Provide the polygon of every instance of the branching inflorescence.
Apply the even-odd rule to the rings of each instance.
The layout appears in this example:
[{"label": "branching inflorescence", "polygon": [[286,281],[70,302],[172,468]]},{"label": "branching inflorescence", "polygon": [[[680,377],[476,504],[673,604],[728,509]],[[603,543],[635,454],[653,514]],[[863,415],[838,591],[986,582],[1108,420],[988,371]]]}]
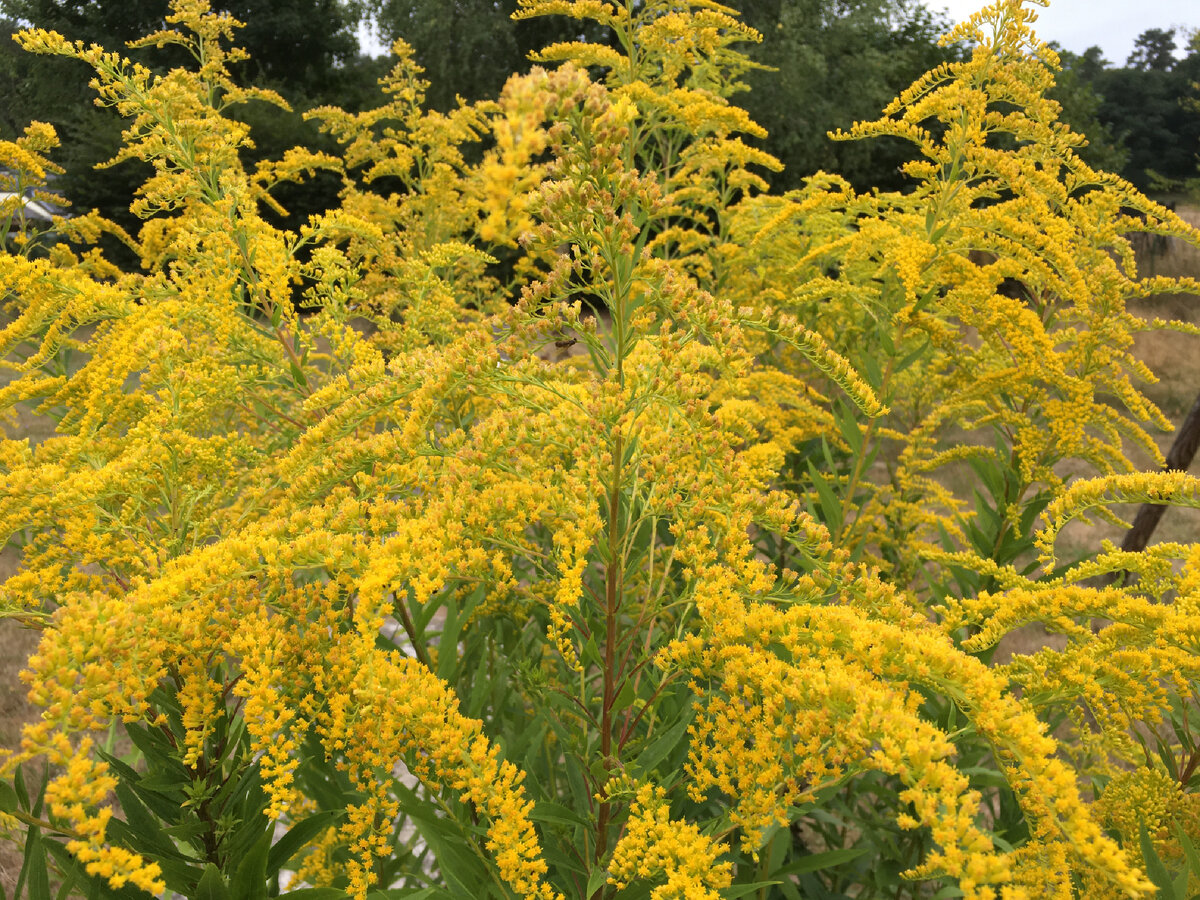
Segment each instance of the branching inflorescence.
[{"label": "branching inflorescence", "polygon": [[[610,29],[608,44],[556,43],[493,101],[429,113],[420,71],[402,42],[379,109],[311,113],[344,149],[340,157],[298,149],[248,172],[238,158],[249,137],[229,107],[279,97],[238,87],[228,74],[235,23],[198,0],[176,0],[167,28],[140,43],[181,45],[196,65],[160,74],[48,32],[24,32],[23,47],[89,62],[98,94],[130,121],[121,154],[154,166],[135,207],[145,224],[132,236],[91,215],[58,222],[60,242],[15,241],[0,270],[8,383],[2,401],[54,420],[54,436],[34,446],[16,434],[0,445],[0,526],[22,563],[0,587],[0,613],[43,631],[24,677],[43,714],[1,763],[9,780],[48,760],[45,804],[4,799],[20,828],[44,829],[61,875],[96,889],[211,896],[310,886],[360,897],[393,885],[439,896],[552,897],[897,896],[897,885],[954,884],[967,898],[1152,895],[1154,872],[1195,856],[1193,712],[1200,559],[1195,548],[1167,544],[1054,569],[1054,536],[1068,519],[1134,500],[1195,504],[1195,482],[1184,475],[1132,475],[1124,441],[1155,448],[1146,427],[1169,424],[1135,384],[1153,376],[1132,354],[1130,300],[1163,286],[1138,277],[1126,234],[1141,228],[1199,241],[1196,232],[1116,178],[1087,168],[1047,92],[1057,63],[1019,0],[991,5],[949,36],[971,42],[969,57],[934,70],[847,139],[891,134],[914,143],[910,192],[858,194],[835,175],[816,175],[802,191],[771,197],[759,172],[779,164],[747,141],[762,132],[730,99],[751,63],[735,46],[757,36],[718,2],[521,0],[518,16],[569,15]],[[288,232],[261,218],[274,185],[321,169],[343,177],[340,205]],[[29,185],[50,172],[54,135],[36,125],[0,156]],[[991,665],[997,640],[1032,622],[1064,635],[1066,642]],[[123,273],[87,245],[107,229],[139,251],[144,271]],[[1118,569],[1141,579],[1103,588],[1088,580]],[[974,510],[952,473],[974,473]],[[1071,479],[1072,460],[1091,465],[1097,480]]]}]

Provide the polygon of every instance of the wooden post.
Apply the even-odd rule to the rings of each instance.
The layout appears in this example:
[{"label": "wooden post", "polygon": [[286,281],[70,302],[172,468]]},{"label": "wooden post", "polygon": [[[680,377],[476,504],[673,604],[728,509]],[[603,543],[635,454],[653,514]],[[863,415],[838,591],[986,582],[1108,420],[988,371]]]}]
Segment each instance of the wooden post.
[{"label": "wooden post", "polygon": [[[1198,395],[1182,424],[1167,456],[1164,471],[1186,471],[1190,466],[1200,445],[1200,395]],[[1140,507],[1132,524],[1122,541],[1121,550],[1135,552],[1145,549],[1167,506],[1162,504],[1143,503]],[[1115,571],[1104,576],[1102,583],[1106,587],[1127,576],[1127,571]]]}]

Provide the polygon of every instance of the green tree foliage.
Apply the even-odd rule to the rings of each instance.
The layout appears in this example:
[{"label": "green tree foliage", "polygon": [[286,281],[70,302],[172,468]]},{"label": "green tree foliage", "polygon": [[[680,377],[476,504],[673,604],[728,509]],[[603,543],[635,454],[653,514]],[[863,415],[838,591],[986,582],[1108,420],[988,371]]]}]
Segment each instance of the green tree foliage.
[{"label": "green tree foliage", "polygon": [[[127,227],[132,224],[128,209],[133,190],[148,176],[149,170],[137,164],[126,164],[102,178],[95,178],[91,170],[96,164],[109,159],[120,145],[121,121],[111,111],[97,107],[86,84],[88,72],[73,59],[35,57],[22,52],[10,37],[22,26],[14,17],[26,11],[5,0],[0,5],[0,10],[6,17],[0,21],[0,90],[6,101],[0,105],[0,137],[9,139],[17,137],[30,121],[41,120],[53,124],[63,143],[57,159],[66,171],[56,184],[73,198],[76,207],[101,209],[110,217]],[[98,42],[112,40],[105,31],[97,29],[80,34],[80,39]],[[62,28],[71,27],[63,21]]]},{"label": "green tree foliage", "polygon": [[[745,51],[753,62],[768,67],[751,73],[746,80],[751,90],[731,98],[767,129],[769,136],[759,145],[785,163],[784,171],[771,177],[775,187],[792,188],[819,169],[835,169],[860,186],[899,186],[898,167],[905,157],[899,143],[880,142],[873,146],[837,145],[827,139],[827,133],[870,117],[918,75],[954,56],[936,42],[950,24],[915,0],[752,0],[742,4],[742,20],[762,33],[762,43]],[[511,20],[517,0],[367,0],[367,9],[385,40],[401,38],[411,45],[430,83],[427,102],[440,111],[454,108],[457,96],[472,101],[494,96],[510,72],[528,72],[530,52],[558,41],[610,42],[609,31],[587,21],[548,19]]]},{"label": "green tree foliage", "polygon": [[1094,168],[1119,173],[1128,161],[1129,153],[1114,135],[1111,126],[1100,118],[1101,98],[1093,87],[1096,74],[1109,64],[1103,58],[1101,48],[1093,46],[1080,55],[1055,47],[1060,56],[1062,67],[1053,89],[1047,94],[1062,106],[1061,118],[1076,132],[1086,136],[1087,144],[1079,149],[1079,157]]},{"label": "green tree foliage", "polygon": [[[168,0],[94,0],[0,0],[0,94],[6,98],[0,113],[0,138],[15,138],[29,121],[42,120],[54,125],[63,143],[59,158],[65,170],[60,185],[79,210],[95,208],[130,231],[137,230],[129,206],[150,170],[137,162],[124,162],[100,179],[94,169],[112,158],[121,144],[122,122],[111,110],[95,106],[86,68],[75,60],[32,56],[19,51],[9,36],[24,24],[56,31],[81,42],[116,47],[161,27],[168,12]],[[255,130],[255,146],[245,151],[247,163],[279,157],[293,145],[321,146],[321,138],[314,126],[304,122],[300,113],[335,97],[348,106],[374,93],[374,82],[386,66],[358,56],[355,9],[341,0],[230,0],[215,6],[245,24],[240,37],[251,58],[233,67],[241,82],[274,88],[293,106],[290,111],[255,104],[238,112]],[[322,210],[335,202],[340,183],[329,177],[304,185],[281,185],[276,197],[285,208],[301,214]],[[130,57],[159,72],[186,62],[176,47],[164,52],[131,51]],[[109,247],[126,266],[134,262],[116,244]]]},{"label": "green tree foliage", "polygon": [[[1066,69],[1100,99],[1093,116],[1112,136],[1128,159],[1119,172],[1141,189],[1179,185],[1196,171],[1196,155],[1200,142],[1200,108],[1190,101],[1200,95],[1200,49],[1193,40],[1182,60],[1176,57],[1176,30],[1152,28],[1141,33],[1124,67],[1112,68],[1095,46],[1080,57],[1065,56]],[[1088,127],[1088,121],[1063,116],[1091,136],[1096,129]]]},{"label": "green tree foliage", "polygon": [[[328,71],[353,59],[358,50],[354,30],[358,18],[353,8],[341,0],[290,0],[286,4],[270,0],[228,0],[213,6],[219,12],[225,12],[245,23],[240,37],[251,57],[236,74],[259,83],[268,83],[294,94],[303,91],[316,94],[327,90]],[[117,47],[161,27],[169,10],[167,0],[140,0],[136,4],[114,0],[0,0],[0,10],[9,18],[70,36],[72,40]],[[161,65],[162,53],[152,59]],[[176,64],[182,63],[184,58],[176,56]]]},{"label": "green tree foliage", "polygon": [[1126,67],[1140,71],[1167,71],[1174,67],[1175,60],[1174,53],[1177,48],[1175,40],[1175,29],[1165,29],[1151,28],[1143,32],[1135,41],[1134,50],[1127,59]]},{"label": "green tree foliage", "polygon": [[938,37],[950,28],[948,22],[914,0],[757,0],[744,4],[744,20],[763,34],[763,44],[749,49],[751,58],[776,70],[760,70],[747,76],[750,92],[735,98],[770,134],[763,147],[784,162],[784,172],[772,178],[776,187],[791,188],[819,169],[837,171],[858,187],[897,187],[901,184],[898,168],[906,157],[900,142],[883,141],[850,145],[831,142],[826,134],[872,117],[895,95],[922,73],[956,56],[955,49],[938,47]]},{"label": "green tree foliage", "polygon": [[530,69],[529,54],[549,44],[566,40],[606,41],[608,33],[593,23],[552,19],[511,19],[518,7],[517,0],[364,0],[364,6],[381,36],[389,43],[401,38],[413,48],[416,61],[423,68],[429,84],[426,103],[433,108],[446,112],[456,106],[458,96],[470,101],[494,98],[511,73],[526,73]]},{"label": "green tree foliage", "polygon": [[[1197,147],[1196,168],[1193,175],[1185,181],[1183,187],[1186,192],[1196,197],[1200,197],[1200,147]],[[1200,115],[1200,80],[1191,85],[1192,95],[1185,99],[1185,105],[1196,113]],[[1200,27],[1190,33],[1188,45],[1192,55],[1200,55]]]}]

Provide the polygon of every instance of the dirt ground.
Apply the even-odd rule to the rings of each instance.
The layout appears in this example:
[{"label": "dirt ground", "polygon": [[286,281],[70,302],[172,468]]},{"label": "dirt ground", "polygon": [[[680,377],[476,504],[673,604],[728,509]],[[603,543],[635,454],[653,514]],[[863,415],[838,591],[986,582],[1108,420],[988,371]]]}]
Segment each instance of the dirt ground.
[{"label": "dirt ground", "polygon": [[[1144,390],[1175,423],[1181,421],[1200,391],[1200,338],[1172,332],[1149,332],[1137,337],[1135,352],[1158,374],[1160,381]],[[22,725],[36,716],[37,710],[28,704],[18,674],[37,642],[37,634],[8,620],[0,619],[0,748],[16,747]],[[1175,242],[1153,246],[1154,253],[1139,262],[1144,274],[1200,277],[1200,249]],[[1182,295],[1153,297],[1139,302],[1132,311],[1143,317],[1200,323],[1200,298]],[[1168,509],[1155,534],[1154,541],[1200,541],[1200,510]],[[1073,549],[1096,547],[1103,538],[1120,541],[1122,531],[1111,526],[1099,525],[1088,528],[1073,525],[1063,533],[1059,545],[1065,557]],[[9,895],[15,884],[21,861],[13,846],[0,839],[0,887]],[[1047,637],[1036,628],[1008,637],[996,661],[1046,643]],[[53,433],[48,421],[21,412],[16,432],[36,443]],[[0,551],[0,582],[15,571],[17,556],[11,548]],[[1200,227],[1200,206],[1179,210],[1187,220]],[[1168,450],[1174,435],[1167,433],[1156,436],[1163,453]],[[1150,467],[1149,457],[1137,460],[1139,465]],[[0,372],[0,386],[8,380],[7,373]],[[1191,470],[1200,475],[1200,461]]]},{"label": "dirt ground", "polygon": [[[38,643],[38,632],[22,627],[12,620],[0,618],[0,749],[14,749],[19,743],[21,726],[37,717],[38,709],[27,702],[26,693],[18,674]],[[21,856],[16,846],[0,838],[0,887],[6,896],[12,896],[20,870]],[[53,434],[50,424],[45,420],[23,412],[19,416],[17,429],[35,443]],[[0,553],[0,581],[15,573],[19,557],[13,548],[4,548]],[[8,382],[8,373],[0,372],[0,384]]]}]

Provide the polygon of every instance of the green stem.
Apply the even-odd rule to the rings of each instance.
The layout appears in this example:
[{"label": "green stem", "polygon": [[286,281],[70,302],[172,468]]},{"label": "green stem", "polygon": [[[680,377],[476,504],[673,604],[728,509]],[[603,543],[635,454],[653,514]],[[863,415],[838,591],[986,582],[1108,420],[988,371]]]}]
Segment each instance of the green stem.
[{"label": "green stem", "polygon": [[[847,540],[856,528],[847,528],[847,520],[857,487],[864,473],[870,447],[881,418],[877,416],[871,418],[864,433],[861,452],[856,456],[854,469],[842,500],[838,531],[834,538],[835,545],[840,543],[844,536]],[[896,354],[892,354],[889,358],[880,383],[879,395],[881,399],[887,397],[887,391],[896,361]],[[902,324],[898,329],[894,342],[897,348],[901,347],[905,329]],[[857,517],[853,526],[857,526],[859,521]]]},{"label": "green stem", "polygon": [[[623,437],[619,434],[614,442],[612,481],[609,491],[609,510],[608,535],[609,557],[605,581],[605,634],[602,713],[601,718],[601,754],[606,770],[612,753],[614,723],[612,712],[616,694],[617,614],[619,606],[622,555],[618,550],[621,538],[619,518],[620,508],[621,465],[624,447]],[[612,811],[612,804],[606,798],[601,801],[598,812],[595,858],[596,864],[600,865],[608,849],[608,832]],[[593,898],[599,897],[603,889],[599,888]]]},{"label": "green stem", "polygon": [[40,819],[19,810],[14,810],[6,814],[28,826],[39,828],[47,832],[68,837],[74,840],[86,840],[85,836],[75,831],[58,826],[46,820]]}]

